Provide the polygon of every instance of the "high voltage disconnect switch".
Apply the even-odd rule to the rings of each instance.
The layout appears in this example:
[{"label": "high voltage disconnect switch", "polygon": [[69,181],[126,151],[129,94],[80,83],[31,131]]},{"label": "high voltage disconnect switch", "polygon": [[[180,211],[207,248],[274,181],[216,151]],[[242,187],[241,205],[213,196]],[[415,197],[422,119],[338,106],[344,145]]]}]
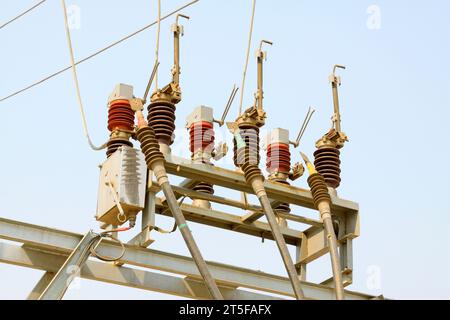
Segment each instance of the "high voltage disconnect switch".
[{"label": "high voltage disconnect switch", "polygon": [[[272,41],[262,40],[258,45],[256,55],[256,90],[250,106],[242,112],[242,99],[251,41],[255,5],[254,1],[246,63],[241,88],[234,86],[220,118],[215,117],[215,108],[199,104],[186,118],[185,126],[189,139],[190,159],[185,159],[172,154],[171,145],[175,142],[176,106],[182,99],[180,80],[180,38],[185,34],[178,18],[190,19],[186,15],[178,14],[171,28],[173,39],[173,62],[171,82],[159,89],[157,81],[159,65],[159,31],[155,63],[143,96],[135,96],[133,86],[121,83],[115,86],[107,101],[107,117],[108,141],[102,146],[93,150],[106,149],[106,157],[101,165],[96,213],[95,217],[104,231],[99,234],[87,232],[41,296],[47,299],[62,297],[70,282],[66,268],[75,261],[77,266],[82,267],[90,255],[104,261],[114,261],[118,267],[135,258],[127,252],[138,249],[142,256],[153,241],[149,233],[156,231],[168,236],[178,229],[192,258],[176,259],[175,255],[169,256],[170,262],[163,264],[159,253],[155,269],[170,272],[180,267],[184,276],[173,281],[183,281],[180,296],[219,299],[241,297],[260,297],[259,294],[240,291],[241,286],[259,290],[261,281],[265,290],[272,293],[282,293],[297,299],[308,299],[316,287],[341,301],[351,294],[343,289],[349,282],[342,278],[352,273],[352,239],[359,235],[359,217],[357,204],[339,198],[336,191],[341,183],[340,152],[348,138],[342,130],[338,91],[341,81],[335,70],[346,68],[342,65],[335,65],[329,78],[332,89],[334,110],[331,129],[317,141],[313,164],[304,153],[300,153],[305,165],[295,160],[294,148],[305,147],[303,136],[315,110],[310,107],[296,137],[291,138],[289,130],[284,128],[268,130],[267,138],[261,143],[260,134],[268,119],[264,104],[264,64],[268,55],[263,49],[263,45],[273,45]],[[215,263],[206,263],[188,225],[188,221],[243,233],[275,241],[288,278],[272,277],[260,272],[247,273],[240,269]],[[329,252],[333,277],[320,284],[309,284],[306,280],[306,265]],[[227,141],[217,141],[218,131],[225,123],[232,134],[234,171],[220,167],[220,160],[226,156],[228,150]],[[172,231],[165,231],[157,225],[154,217],[158,214],[172,217],[175,223]],[[233,122],[225,122],[238,90],[242,90],[238,116]],[[141,231],[125,245],[119,240],[118,233],[137,229],[137,220],[142,222]],[[245,211],[246,215],[235,215],[213,209],[212,202]],[[222,187],[240,192],[241,200],[233,200],[217,194]],[[316,209],[320,214],[320,220],[304,217],[298,207]],[[306,165],[308,189],[297,188],[293,182],[299,180],[305,173]],[[307,224],[310,228],[301,231],[292,228],[288,221]],[[82,115],[82,107],[72,50],[72,66]],[[262,144],[264,151],[267,179],[260,168]],[[171,175],[185,178],[179,185],[170,184]],[[298,251],[294,262],[287,245],[294,245]],[[247,200],[247,193],[255,195],[259,203],[253,204]],[[105,246],[117,254],[101,255]],[[171,281],[161,292],[175,287]],[[133,141],[139,142],[139,148],[134,148]],[[162,20],[159,9],[158,28]],[[103,243],[103,238],[110,238],[107,244]],[[147,119],[143,114],[146,105]],[[119,252],[111,249],[120,246]],[[86,128],[86,135],[92,147]],[[66,30],[69,35],[66,18]],[[270,285],[265,285],[267,278]]]}]

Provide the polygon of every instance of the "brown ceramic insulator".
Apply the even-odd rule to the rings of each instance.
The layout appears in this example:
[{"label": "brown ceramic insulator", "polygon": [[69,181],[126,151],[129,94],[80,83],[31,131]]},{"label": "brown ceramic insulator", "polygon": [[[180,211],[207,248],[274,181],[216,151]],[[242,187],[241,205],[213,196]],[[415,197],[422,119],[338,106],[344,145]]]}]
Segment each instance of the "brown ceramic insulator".
[{"label": "brown ceramic insulator", "polygon": [[269,173],[276,172],[289,173],[291,165],[291,154],[289,149],[289,145],[281,143],[272,143],[267,148],[267,157],[266,168]]},{"label": "brown ceramic insulator", "polygon": [[155,134],[152,128],[147,126],[138,129],[136,135],[137,138],[141,145],[141,149],[145,157],[145,160],[147,164],[148,168],[152,168],[152,164],[157,161],[164,161],[164,157],[159,148],[159,144],[156,139]]},{"label": "brown ceramic insulator", "polygon": [[147,118],[149,126],[154,130],[157,141],[164,144],[169,145],[173,144],[173,133],[175,129],[175,110],[176,108],[174,104],[168,101],[162,100],[158,100],[151,103],[148,107],[148,114]]},{"label": "brown ceramic insulator", "polygon": [[234,138],[234,164],[238,167],[245,163],[249,163],[253,165],[258,165],[260,161],[260,153],[259,155],[260,148],[259,129],[257,126],[249,125],[239,125],[240,134],[242,138],[246,145],[245,148],[237,149],[237,144]]},{"label": "brown ceramic insulator", "polygon": [[214,192],[213,185],[208,183],[202,182],[198,183],[193,189],[195,191],[207,194],[214,194]]},{"label": "brown ceramic insulator", "polygon": [[190,133],[190,152],[195,153],[200,151],[203,152],[207,152],[211,153],[214,149],[214,145],[215,137],[212,123],[203,121],[201,121],[192,124],[189,131]]},{"label": "brown ceramic insulator", "polygon": [[242,171],[243,170],[245,178],[247,182],[251,182],[254,178],[259,178],[264,179],[264,176],[263,176],[261,171],[257,165],[249,164],[251,163],[247,163],[242,165],[241,166]]},{"label": "brown ceramic insulator", "polygon": [[327,148],[321,148],[315,151],[314,156],[315,158],[314,163],[316,170],[324,177],[326,184],[330,187],[335,188],[339,187],[341,180],[340,176],[341,172],[340,165],[341,164],[340,157],[340,151],[335,148],[325,147]]},{"label": "brown ceramic insulator", "polygon": [[129,131],[133,131],[134,125],[134,112],[131,108],[130,104],[128,100],[119,99],[113,101],[109,104],[108,113],[108,131],[120,130]]},{"label": "brown ceramic insulator", "polygon": [[307,181],[310,187],[314,202],[315,207],[318,208],[318,204],[323,201],[328,201],[326,202],[331,203],[331,198],[329,194],[327,186],[324,178],[321,174],[317,173],[310,175]]},{"label": "brown ceramic insulator", "polygon": [[122,138],[118,138],[114,139],[110,139],[107,143],[107,147],[106,154],[108,158],[116,151],[122,146],[126,146],[133,147],[132,142],[129,141],[129,140]]}]

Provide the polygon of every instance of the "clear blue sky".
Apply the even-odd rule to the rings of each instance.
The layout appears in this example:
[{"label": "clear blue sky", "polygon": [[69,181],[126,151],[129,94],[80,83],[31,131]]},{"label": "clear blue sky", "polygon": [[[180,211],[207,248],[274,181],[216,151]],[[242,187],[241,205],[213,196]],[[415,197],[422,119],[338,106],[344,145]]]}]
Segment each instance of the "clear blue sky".
[{"label": "clear blue sky", "polygon": [[[361,237],[354,241],[354,290],[396,298],[450,298],[448,235],[450,211],[446,202],[450,154],[448,147],[450,108],[450,45],[448,40],[450,3],[446,1],[367,0],[325,1],[280,1],[258,0],[252,54],[259,39],[273,40],[275,46],[268,48],[265,81],[265,103],[268,115],[267,128],[283,127],[296,131],[309,105],[315,106],[317,111],[303,139],[302,150],[312,155],[315,142],[329,126],[332,109],[331,92],[327,79],[334,63],[346,64],[348,69],[342,72],[341,98],[343,129],[351,139],[342,152],[343,183],[339,190],[339,196],[359,202],[361,210]],[[104,159],[104,152],[91,152],[83,137],[71,75],[67,72],[25,93],[0,103],[0,118],[2,122],[2,156],[0,171],[0,216],[82,233],[97,226],[93,218],[95,212],[99,165]],[[177,109],[178,140],[174,149],[184,149],[182,130],[185,117],[198,104],[214,106],[219,116],[233,83],[239,83],[243,68],[251,1],[233,0],[224,1],[202,0],[184,12],[192,17],[185,25],[185,36],[182,40],[182,84],[184,99]],[[68,64],[69,59],[59,1],[53,0],[1,30],[0,93],[2,97]],[[106,138],[106,100],[115,83],[122,82],[134,85],[139,96],[143,91],[154,60],[155,27],[79,66],[79,80],[92,137],[100,145]],[[154,20],[156,16],[156,1],[80,1],[67,1],[81,8],[80,29],[72,30],[73,43],[76,57],[81,58]],[[284,268],[273,242],[191,224],[192,228],[206,259],[239,265],[285,275]],[[42,273],[1,264],[0,269],[0,298],[25,298]],[[82,280],[78,289],[69,290],[66,299],[86,298],[169,298],[163,295]],[[170,38],[171,19],[162,24],[160,84],[168,82],[172,61],[172,42]],[[177,235],[156,235],[155,248],[182,254],[188,254],[181,237]],[[0,22],[5,21],[36,1],[1,1]],[[310,267],[310,281],[321,281],[329,276],[328,256]],[[255,85],[255,64],[251,59],[244,102],[247,107],[251,103]],[[381,13],[379,29],[369,29],[367,8],[377,5]],[[380,270],[381,287],[370,287],[370,275],[373,270]],[[178,7],[184,0],[163,1],[163,13]],[[169,229],[172,220],[158,217],[158,224]],[[306,187],[305,177],[295,185]],[[235,103],[231,118],[236,115],[237,107]],[[294,160],[300,160],[295,151]]]}]

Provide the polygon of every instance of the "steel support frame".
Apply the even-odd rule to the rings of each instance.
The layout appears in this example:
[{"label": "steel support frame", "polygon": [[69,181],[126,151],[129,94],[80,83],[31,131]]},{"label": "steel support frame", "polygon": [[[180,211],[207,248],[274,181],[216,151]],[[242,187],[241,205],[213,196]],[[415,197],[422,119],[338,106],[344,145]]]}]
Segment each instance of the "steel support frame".
[{"label": "steel support frame", "polygon": [[[155,214],[162,214],[170,216],[165,199],[155,196],[160,190],[150,179],[147,192],[146,207],[142,214],[141,232],[128,242],[124,257],[114,265],[90,260],[82,267],[80,276],[85,278],[166,293],[189,298],[208,299],[209,295],[191,258],[153,250],[147,248],[153,241],[149,235],[155,225]],[[22,247],[0,243],[0,261],[46,271],[43,276],[30,294],[28,299],[37,299],[44,291],[46,286],[56,279],[55,275],[82,239],[82,235],[0,218],[0,238],[22,243]],[[209,267],[221,290],[226,299],[272,299],[271,294],[277,294],[288,298],[294,296],[290,284],[287,278],[218,263],[208,262]],[[328,279],[319,284],[310,283],[306,281],[307,264],[328,253],[328,249],[322,222],[295,214],[290,214],[283,218],[309,225],[308,229],[301,231],[282,227],[282,233],[287,243],[297,247],[296,265],[307,299],[334,299],[332,280]],[[187,220],[203,224],[273,240],[268,224],[258,220],[261,215],[261,208],[257,205],[245,204],[239,201],[211,195],[206,200],[236,208],[254,211],[243,216],[183,204],[181,208]],[[191,189],[198,181],[208,182],[215,185],[252,194],[253,190],[246,182],[242,173],[213,166],[195,164],[188,160],[171,155],[166,155],[167,173],[186,178],[179,186],[172,186],[178,198],[182,196],[194,197],[201,196]],[[340,225],[338,238],[343,274],[344,286],[352,283],[352,240],[359,235],[359,209],[357,204],[332,195],[332,210]],[[315,207],[309,190],[265,181],[265,188],[273,206],[282,202],[311,209]],[[113,257],[121,251],[116,243],[105,241],[97,249],[99,253]],[[179,276],[170,276],[123,266],[125,264],[173,273]],[[373,297],[364,294],[346,291],[346,299],[372,299]],[[239,289],[240,287],[258,290],[265,293],[255,293]],[[46,264],[42,261],[53,261]]]},{"label": "steel support frame", "polygon": [[[190,298],[205,299],[209,297],[206,290],[200,280],[198,272],[191,258],[127,244],[125,253],[120,263],[173,273],[185,278],[168,276],[152,272],[90,260],[86,262],[81,271],[81,276],[95,280],[172,294]],[[54,273],[58,270],[83,237],[82,235],[7,219],[0,218],[0,238],[15,242],[22,243],[22,247],[5,243],[0,243],[0,262],[34,268]],[[275,294],[292,297],[293,293],[288,279],[284,277],[208,261],[208,265],[221,290],[227,299],[271,299],[270,294]],[[334,299],[334,293],[332,287],[304,282],[303,286],[306,296],[311,299]],[[113,256],[121,252],[120,246],[113,242],[103,241],[96,250],[101,254]],[[373,299],[368,295],[349,291],[345,291],[346,299]],[[240,288],[247,288],[265,292],[260,294],[246,291]]]},{"label": "steel support frame", "polygon": [[[259,206],[212,195],[202,195],[206,200],[236,208],[254,211],[243,216],[233,215],[215,210],[209,210],[187,205],[182,206],[186,219],[195,222],[273,240],[268,224],[257,220],[263,215]],[[172,186],[179,195],[202,197],[197,192],[188,189],[193,180],[208,182],[223,187],[247,193],[253,193],[252,189],[246,182],[245,178],[241,172],[203,164],[192,163],[192,161],[168,154],[166,158],[166,166],[168,173],[186,178],[180,186]],[[301,231],[285,228],[281,229],[287,244],[294,245],[298,248],[296,265],[300,276],[306,279],[306,265],[311,262],[321,257],[329,252],[324,229],[321,221],[312,219],[296,214],[283,215],[288,220],[310,225],[308,229]],[[359,236],[359,207],[357,203],[342,199],[331,193],[332,203],[331,207],[335,218],[339,224],[338,240],[341,254],[347,261],[341,261],[341,265],[344,275],[344,285],[352,284],[352,240]],[[312,196],[309,190],[304,189],[265,180],[265,188],[273,206],[283,202],[307,208],[314,209]],[[156,213],[170,216],[161,200],[156,198]],[[326,279],[323,283],[331,285]]]}]

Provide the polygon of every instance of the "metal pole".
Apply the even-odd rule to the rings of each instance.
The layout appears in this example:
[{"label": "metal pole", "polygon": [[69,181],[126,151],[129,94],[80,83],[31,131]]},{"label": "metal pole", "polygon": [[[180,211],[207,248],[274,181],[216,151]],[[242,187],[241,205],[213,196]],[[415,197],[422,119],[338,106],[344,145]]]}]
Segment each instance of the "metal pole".
[{"label": "metal pole", "polygon": [[180,231],[192,256],[192,257],[196,264],[200,273],[203,278],[208,289],[212,297],[217,300],[223,300],[222,295],[217,286],[206,264],[187,224],[183,214],[178,204],[177,200],[169,182],[164,165],[163,161],[158,161],[153,163],[152,169],[165,196],[169,207]]},{"label": "metal pole", "polygon": [[281,232],[274,213],[267,195],[264,188],[262,179],[255,178],[250,182],[260,202],[273,234],[274,239],[276,242],[289,277],[296,297],[298,300],[302,300],[305,298],[300,282],[299,278],[294,265],[283,236]]},{"label": "metal pole", "polygon": [[341,132],[341,122],[339,105],[338,88],[338,83],[337,81],[333,81],[332,83],[333,103],[334,107],[335,123],[335,128],[337,132]]},{"label": "metal pole", "polygon": [[257,104],[257,108],[261,110],[263,110],[263,54],[261,51],[260,54],[257,59],[257,100],[258,98]]},{"label": "metal pole", "polygon": [[331,217],[331,212],[329,203],[327,201],[323,201],[318,204],[318,209],[321,215],[325,229],[330,252],[331,263],[335,287],[335,291],[337,300],[344,300],[344,290],[342,280],[342,276],[340,262],[337,245],[337,239],[335,234],[333,225]]}]

